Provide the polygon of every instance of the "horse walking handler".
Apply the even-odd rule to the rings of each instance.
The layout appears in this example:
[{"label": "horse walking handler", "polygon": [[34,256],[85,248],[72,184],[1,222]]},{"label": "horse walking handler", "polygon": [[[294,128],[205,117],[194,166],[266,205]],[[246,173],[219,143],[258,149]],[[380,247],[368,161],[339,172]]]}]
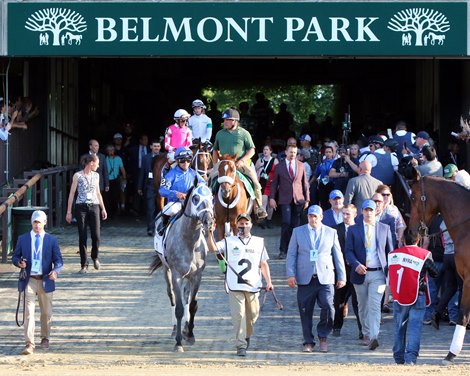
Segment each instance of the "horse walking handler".
[{"label": "horse walking handler", "polygon": [[[255,155],[255,146],[250,133],[246,130],[239,126],[240,116],[239,112],[233,108],[229,108],[223,113],[222,118],[224,122],[224,127],[216,135],[215,142],[213,148],[213,153],[214,167],[210,175],[212,181],[218,174],[219,160],[226,154],[237,159],[236,164],[237,169],[252,181],[255,195],[256,206],[255,213],[258,220],[262,220],[267,217],[267,213],[263,206],[262,199],[261,185],[258,180],[255,169],[252,166],[251,158]],[[218,178],[218,182],[222,183],[228,179],[227,177]],[[229,184],[233,184],[232,180]]]},{"label": "horse walking handler", "polygon": [[19,237],[12,259],[14,265],[22,269],[18,285],[19,292],[24,294],[25,309],[24,314],[24,328],[25,346],[21,355],[32,355],[35,350],[35,301],[37,295],[40,309],[41,339],[40,345],[42,349],[48,349],[52,322],[53,292],[55,288],[55,283],[63,266],[63,260],[57,239],[45,232],[44,228],[47,222],[47,216],[45,212],[38,210],[33,212],[31,218],[32,230]]},{"label": "horse walking handler", "polygon": [[[273,290],[268,262],[269,257],[265,247],[264,238],[251,235],[252,223],[250,216],[242,212],[237,218],[238,235],[228,237],[216,243],[212,231],[208,238],[208,251],[219,253],[218,257],[223,259],[219,261],[225,274],[225,283],[228,288],[229,302],[236,342],[237,356],[246,356],[255,323],[258,319],[260,310],[259,297],[259,292],[262,287],[262,275],[266,283],[265,291]],[[228,269],[224,266],[226,261]]]},{"label": "horse walking handler", "polygon": [[164,248],[163,241],[165,229],[169,223],[171,217],[181,212],[182,204],[186,197],[186,194],[193,185],[195,177],[200,182],[205,183],[204,179],[195,171],[190,166],[193,155],[191,150],[187,147],[181,147],[176,150],[175,157],[177,164],[175,168],[171,169],[161,181],[159,192],[160,196],[167,199],[167,203],[163,208],[160,215],[156,219],[154,243],[155,250],[162,255],[164,254]]}]

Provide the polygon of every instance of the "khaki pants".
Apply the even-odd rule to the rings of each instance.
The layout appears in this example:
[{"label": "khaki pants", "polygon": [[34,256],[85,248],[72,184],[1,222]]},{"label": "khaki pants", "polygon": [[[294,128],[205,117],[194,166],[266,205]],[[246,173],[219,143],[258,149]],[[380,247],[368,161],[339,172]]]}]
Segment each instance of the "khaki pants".
[{"label": "khaki pants", "polygon": [[[243,164],[242,168],[238,168],[239,171],[243,174],[247,176],[252,180],[254,187],[255,198],[257,205],[257,207],[263,207],[262,202],[262,195],[261,186],[259,182],[255,170],[245,164]],[[214,166],[212,171],[209,176],[210,176],[211,182],[217,175],[218,177],[218,167],[220,163],[220,161],[218,161]]]},{"label": "khaki pants", "polygon": [[40,310],[40,316],[41,330],[40,332],[41,338],[50,338],[51,325],[52,319],[52,308],[53,292],[46,293],[43,288],[42,281],[30,278],[26,288],[25,301],[25,310],[24,333],[26,344],[31,343],[34,347],[35,341],[35,310],[36,294],[38,298]]},{"label": "khaki pants", "polygon": [[229,301],[235,336],[237,349],[241,348],[246,349],[247,345],[246,339],[251,337],[253,333],[253,327],[259,316],[260,307],[259,304],[259,293],[256,293],[244,291],[229,291]]}]

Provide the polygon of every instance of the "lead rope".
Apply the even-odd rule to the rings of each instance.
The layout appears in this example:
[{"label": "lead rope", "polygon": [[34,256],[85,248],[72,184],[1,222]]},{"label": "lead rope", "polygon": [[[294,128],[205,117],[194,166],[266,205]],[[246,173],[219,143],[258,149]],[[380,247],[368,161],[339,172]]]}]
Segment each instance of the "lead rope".
[{"label": "lead rope", "polygon": [[[18,302],[16,310],[16,314],[15,317],[17,326],[20,327],[24,324],[25,310],[25,298],[27,285],[23,291],[23,315],[21,323],[19,320],[19,315],[21,300],[21,292],[22,294],[21,290],[18,295]],[[19,279],[22,280],[26,280],[26,269],[22,268],[19,273]]]}]

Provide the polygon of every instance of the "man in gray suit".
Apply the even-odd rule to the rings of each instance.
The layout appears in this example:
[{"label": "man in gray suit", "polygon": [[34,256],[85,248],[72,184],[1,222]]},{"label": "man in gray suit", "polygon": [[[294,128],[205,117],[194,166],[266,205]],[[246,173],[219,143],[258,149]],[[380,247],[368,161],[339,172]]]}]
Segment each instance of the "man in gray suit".
[{"label": "man in gray suit", "polygon": [[358,176],[349,180],[344,197],[344,204],[354,204],[357,208],[361,208],[363,203],[366,199],[370,199],[374,194],[379,185],[383,184],[381,181],[371,176],[371,171],[372,167],[370,162],[364,159],[359,165],[360,172]]},{"label": "man in gray suit", "polygon": [[308,224],[295,228],[290,239],[286,262],[286,271],[289,287],[293,288],[298,287],[297,298],[304,340],[303,345],[303,352],[312,352],[315,345],[313,331],[313,312],[316,300],[321,310],[320,320],[317,326],[317,332],[320,342],[320,352],[328,352],[327,336],[332,332],[334,312],[333,297],[334,299],[335,270],[337,280],[336,285],[338,289],[344,287],[346,283],[346,270],[336,230],[322,224],[323,212],[320,206],[314,205],[308,209]]}]

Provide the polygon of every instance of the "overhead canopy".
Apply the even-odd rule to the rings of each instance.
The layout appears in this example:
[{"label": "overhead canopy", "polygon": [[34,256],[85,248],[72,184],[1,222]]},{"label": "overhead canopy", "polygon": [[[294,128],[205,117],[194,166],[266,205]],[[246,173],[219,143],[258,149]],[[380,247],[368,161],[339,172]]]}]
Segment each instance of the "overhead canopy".
[{"label": "overhead canopy", "polygon": [[20,3],[8,3],[7,56],[179,56],[196,57],[225,56],[229,57],[264,56],[467,56],[467,2],[388,2],[312,3],[308,2],[274,3],[121,3],[100,2],[84,3]]}]

